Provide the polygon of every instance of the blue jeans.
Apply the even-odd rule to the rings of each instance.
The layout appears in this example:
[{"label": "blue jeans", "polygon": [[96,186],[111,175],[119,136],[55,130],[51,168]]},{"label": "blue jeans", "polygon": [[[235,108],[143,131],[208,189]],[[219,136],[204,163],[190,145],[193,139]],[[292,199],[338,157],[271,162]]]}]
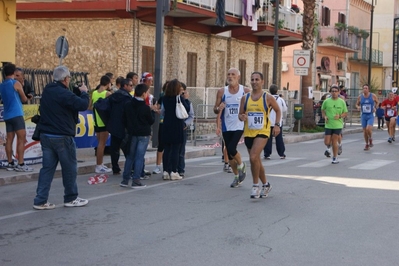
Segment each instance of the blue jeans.
[{"label": "blue jeans", "polygon": [[130,147],[130,151],[126,158],[123,175],[123,178],[125,181],[130,180],[131,172],[134,164],[133,179],[139,179],[144,167],[145,155],[148,145],[150,136],[132,136],[131,146]]},{"label": "blue jeans", "polygon": [[49,193],[54,174],[55,173],[58,162],[60,162],[64,189],[64,203],[70,202],[74,200],[78,197],[78,190],[76,181],[77,175],[77,166],[76,147],[74,139],[72,136],[52,136],[41,134],[40,137],[40,141],[43,155],[42,163],[42,167],[40,171],[36,193],[37,194],[34,200],[34,205],[38,205],[45,204],[48,200]]},{"label": "blue jeans", "polygon": [[178,173],[185,173],[185,150],[187,139],[187,130],[184,130],[183,133],[183,143],[182,143],[179,151],[179,155],[178,168],[177,166]]},{"label": "blue jeans", "polygon": [[[281,158],[282,157],[285,156],[285,147],[283,139],[283,129],[284,128],[280,127],[280,133],[275,138],[276,142],[276,146],[277,152]],[[270,132],[270,136],[267,143],[264,148],[264,157],[269,157],[272,153],[272,147],[273,135],[272,133],[273,127],[271,127]]]}]

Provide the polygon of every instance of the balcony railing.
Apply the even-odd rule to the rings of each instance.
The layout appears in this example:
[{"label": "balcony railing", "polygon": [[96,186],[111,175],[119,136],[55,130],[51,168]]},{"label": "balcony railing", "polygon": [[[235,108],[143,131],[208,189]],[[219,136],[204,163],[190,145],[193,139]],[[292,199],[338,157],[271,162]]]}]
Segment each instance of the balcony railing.
[{"label": "balcony railing", "polygon": [[[368,47],[363,47],[360,52],[356,52],[349,55],[349,59],[367,62],[368,63],[369,62],[370,54],[370,48]],[[380,65],[383,65],[383,52],[379,50],[373,49],[372,50],[371,56],[372,54],[371,61],[372,63]]]},{"label": "balcony railing", "polygon": [[[302,19],[302,15],[295,12],[290,8],[283,6],[279,6],[279,22],[278,27],[296,32],[298,31],[302,31],[303,26]],[[225,11],[226,15],[242,19],[243,7],[242,0],[226,0]],[[214,11],[215,9],[217,0],[177,0],[178,2],[197,7]],[[258,20],[259,24],[275,25],[274,17],[275,9],[269,2],[269,5],[263,7],[263,14]]]},{"label": "balcony railing", "polygon": [[360,50],[361,46],[361,37],[355,34],[350,33],[346,30],[342,30],[338,31],[339,30],[332,28],[334,27],[327,27],[329,28],[324,28],[320,29],[319,36],[319,44],[321,44],[324,46],[331,44],[347,48],[351,50]]}]

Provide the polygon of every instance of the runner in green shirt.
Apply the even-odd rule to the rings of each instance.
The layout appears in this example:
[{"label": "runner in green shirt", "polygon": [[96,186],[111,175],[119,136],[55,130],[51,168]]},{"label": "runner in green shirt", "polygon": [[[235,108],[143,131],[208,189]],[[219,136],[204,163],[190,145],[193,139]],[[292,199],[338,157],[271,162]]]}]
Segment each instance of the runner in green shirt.
[{"label": "runner in green shirt", "polygon": [[332,97],[325,100],[322,105],[322,116],[325,120],[325,135],[324,142],[327,147],[327,149],[324,154],[328,157],[330,157],[331,151],[329,151],[332,143],[333,153],[332,163],[335,164],[339,163],[337,158],[338,154],[338,145],[339,137],[341,133],[343,126],[343,120],[347,115],[348,110],[345,101],[339,98],[339,89],[337,85],[332,85],[331,90],[330,89]]}]

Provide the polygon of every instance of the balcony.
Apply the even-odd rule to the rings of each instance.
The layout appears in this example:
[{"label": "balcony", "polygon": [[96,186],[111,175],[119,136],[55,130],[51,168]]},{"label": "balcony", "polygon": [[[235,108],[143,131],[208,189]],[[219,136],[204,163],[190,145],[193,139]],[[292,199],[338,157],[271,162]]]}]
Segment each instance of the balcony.
[{"label": "balcony", "polygon": [[[211,33],[216,34],[224,32],[229,32],[229,36],[239,39],[254,42],[262,43],[268,45],[273,45],[274,27],[274,9],[271,5],[263,7],[263,14],[258,20],[258,30],[254,31],[249,27],[242,25],[243,7],[242,0],[227,0],[225,7],[225,18],[228,25],[223,28],[215,25],[216,19],[215,9],[217,0],[177,0],[176,4],[170,8],[172,9],[165,18],[165,25],[171,25],[180,27],[185,29],[208,34]],[[301,30],[302,28],[302,16],[296,13],[288,7],[280,6],[279,11],[279,47],[302,42]],[[137,11],[137,18],[146,21],[155,22],[155,16],[150,15],[148,10],[144,14],[143,10],[150,6],[155,7],[154,0],[139,0],[135,3]],[[145,16],[141,16],[141,11]]]},{"label": "balcony", "polygon": [[361,47],[360,43],[362,38],[356,34],[350,33],[346,30],[338,30],[331,27],[325,27],[321,29],[320,28],[318,46],[321,47],[327,47],[338,51],[345,52],[355,52],[359,51]]},{"label": "balcony", "polygon": [[[350,61],[357,62],[363,64],[367,64],[369,63],[370,53],[370,49],[367,47],[363,47],[360,52],[357,52],[349,54],[349,59]],[[382,66],[383,64],[383,52],[379,50],[373,49],[372,48],[371,58],[371,62],[373,66]]]}]

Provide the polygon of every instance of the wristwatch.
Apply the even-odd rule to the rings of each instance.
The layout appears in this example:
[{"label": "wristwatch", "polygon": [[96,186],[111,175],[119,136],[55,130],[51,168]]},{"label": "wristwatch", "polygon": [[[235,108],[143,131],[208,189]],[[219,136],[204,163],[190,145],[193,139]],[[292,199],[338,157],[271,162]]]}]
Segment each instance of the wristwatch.
[{"label": "wristwatch", "polygon": [[281,127],[280,124],[281,123],[275,123],[275,126]]}]

